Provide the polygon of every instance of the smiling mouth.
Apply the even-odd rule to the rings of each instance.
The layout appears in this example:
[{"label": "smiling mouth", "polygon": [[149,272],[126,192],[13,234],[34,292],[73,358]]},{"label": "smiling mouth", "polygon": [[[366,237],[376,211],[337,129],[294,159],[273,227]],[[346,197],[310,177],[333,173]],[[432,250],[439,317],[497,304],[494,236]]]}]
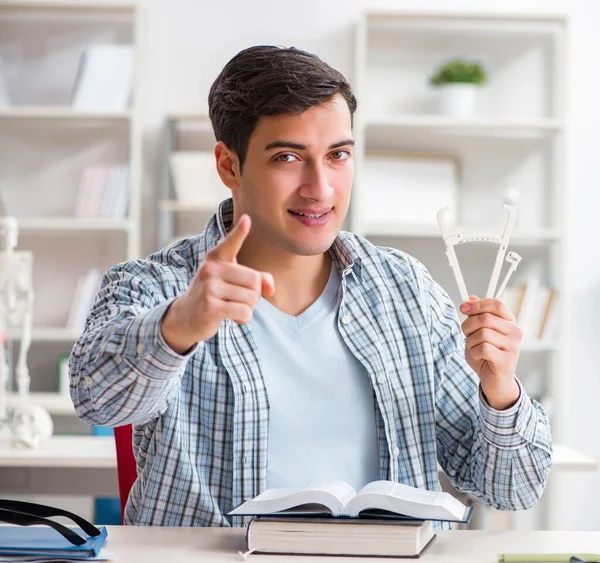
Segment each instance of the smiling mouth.
[{"label": "smiling mouth", "polygon": [[288,210],[294,215],[307,217],[315,219],[323,216],[327,214],[330,210],[328,211],[316,214],[305,213],[293,211],[294,210]]}]

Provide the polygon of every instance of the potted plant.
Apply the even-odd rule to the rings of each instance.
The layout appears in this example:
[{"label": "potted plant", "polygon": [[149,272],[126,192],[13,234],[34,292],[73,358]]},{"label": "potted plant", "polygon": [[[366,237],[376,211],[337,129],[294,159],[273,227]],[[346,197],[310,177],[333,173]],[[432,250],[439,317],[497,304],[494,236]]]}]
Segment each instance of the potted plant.
[{"label": "potted plant", "polygon": [[475,61],[457,58],[446,62],[440,66],[436,72],[430,79],[430,84],[440,89],[440,105],[442,113],[449,116],[464,118],[473,116],[477,88],[487,82],[487,75],[482,65]]}]

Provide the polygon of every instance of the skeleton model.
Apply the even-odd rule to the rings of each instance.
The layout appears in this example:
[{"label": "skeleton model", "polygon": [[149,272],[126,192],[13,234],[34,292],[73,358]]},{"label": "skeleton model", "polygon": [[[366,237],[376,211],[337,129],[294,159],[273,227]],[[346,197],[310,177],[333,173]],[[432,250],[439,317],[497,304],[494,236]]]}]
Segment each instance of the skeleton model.
[{"label": "skeleton model", "polygon": [[[32,284],[32,268],[33,258],[31,252],[16,251],[18,235],[18,225],[16,219],[9,217],[0,217],[0,296],[0,444],[9,444],[13,446],[34,448],[52,435],[53,425],[49,414],[41,407],[30,403],[29,387],[30,379],[27,363],[27,355],[31,341],[33,295]],[[8,391],[11,387],[12,380],[8,362],[10,342],[13,334],[20,334],[20,345],[16,365],[16,384],[17,394],[15,400],[9,402]]]}]

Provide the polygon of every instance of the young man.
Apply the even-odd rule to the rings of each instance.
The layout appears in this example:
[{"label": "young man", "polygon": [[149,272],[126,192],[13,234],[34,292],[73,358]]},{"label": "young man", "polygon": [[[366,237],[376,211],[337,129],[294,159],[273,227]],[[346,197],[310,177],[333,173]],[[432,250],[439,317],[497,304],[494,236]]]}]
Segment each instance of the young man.
[{"label": "young man", "polygon": [[178,242],[144,260],[119,264],[110,270],[71,357],[71,393],[78,415],[87,423],[116,426],[133,423],[138,475],[127,504],[126,522],[145,525],[210,526],[241,525],[241,519],[226,517],[227,511],[269,487],[299,487],[336,477],[358,488],[372,480],[387,479],[430,490],[439,490],[438,461],[454,485],[503,510],[532,507],[543,491],[551,465],[552,449],[549,423],[540,405],[528,397],[515,376],[521,333],[508,309],[497,299],[473,300],[460,308],[468,317],[461,326],[451,301],[418,261],[400,251],[375,247],[362,238],[339,230],[348,210],[353,174],[353,117],[357,101],[343,76],[313,55],[299,50],[265,46],[243,50],[227,64],[211,88],[208,106],[217,141],[214,153],[219,176],[232,193],[199,235]]}]

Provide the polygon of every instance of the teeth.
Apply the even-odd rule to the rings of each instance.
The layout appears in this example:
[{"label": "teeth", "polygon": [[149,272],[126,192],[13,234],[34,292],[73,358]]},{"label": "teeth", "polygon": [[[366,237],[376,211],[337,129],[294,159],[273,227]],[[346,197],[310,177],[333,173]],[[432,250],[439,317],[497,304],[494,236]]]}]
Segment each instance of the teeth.
[{"label": "teeth", "polygon": [[318,214],[309,214],[297,212],[294,212],[295,214],[312,218],[318,218],[324,215],[326,213]]}]

